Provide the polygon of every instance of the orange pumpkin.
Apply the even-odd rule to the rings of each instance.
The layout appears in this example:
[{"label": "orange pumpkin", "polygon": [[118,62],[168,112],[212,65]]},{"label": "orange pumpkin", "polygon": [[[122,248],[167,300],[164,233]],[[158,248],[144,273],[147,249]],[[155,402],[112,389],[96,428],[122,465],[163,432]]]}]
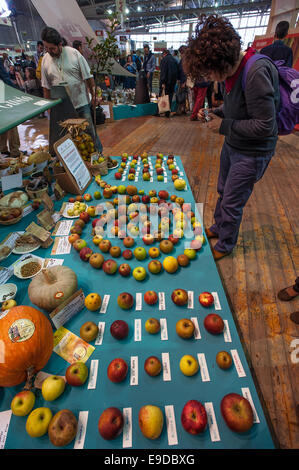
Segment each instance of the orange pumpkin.
[{"label": "orange pumpkin", "polygon": [[51,356],[53,348],[53,332],[51,324],[47,317],[37,309],[29,306],[17,306],[0,313],[0,386],[7,387],[15,386],[25,381],[29,374],[35,374],[45,366]]}]

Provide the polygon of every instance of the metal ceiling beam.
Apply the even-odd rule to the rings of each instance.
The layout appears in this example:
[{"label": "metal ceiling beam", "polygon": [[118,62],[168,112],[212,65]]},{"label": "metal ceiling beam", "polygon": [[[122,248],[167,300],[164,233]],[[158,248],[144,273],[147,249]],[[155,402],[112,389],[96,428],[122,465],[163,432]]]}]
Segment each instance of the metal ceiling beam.
[{"label": "metal ceiling beam", "polygon": [[[264,8],[271,8],[271,0],[258,2],[226,5],[223,5],[216,8],[212,6],[211,7],[197,8],[178,8],[180,9],[175,8],[162,10],[158,10],[137,12],[130,12],[128,15],[128,19],[134,19],[154,17],[158,15],[168,17],[176,15],[189,15],[196,14],[197,16],[201,14],[214,12],[221,13],[228,13],[232,11],[239,11],[237,10],[247,11],[256,10]],[[96,12],[96,7],[88,6],[84,7],[80,7],[85,16],[88,20],[95,19],[104,19],[107,17],[102,14],[98,15]]]}]

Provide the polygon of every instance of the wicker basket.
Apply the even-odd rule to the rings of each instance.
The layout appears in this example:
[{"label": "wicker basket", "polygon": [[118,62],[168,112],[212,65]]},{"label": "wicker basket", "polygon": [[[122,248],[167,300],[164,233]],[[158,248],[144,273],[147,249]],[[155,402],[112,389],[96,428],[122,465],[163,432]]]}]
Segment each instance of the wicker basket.
[{"label": "wicker basket", "polygon": [[[20,216],[16,218],[6,221],[1,221],[0,219],[0,224],[3,225],[7,226],[12,225],[17,223],[22,219],[23,215],[23,210],[24,209],[20,208],[21,212]],[[4,208],[7,209],[9,208]],[[1,208],[0,211],[1,213]]]},{"label": "wicker basket", "polygon": [[26,187],[26,191],[28,195],[31,200],[36,199],[40,199],[44,193],[46,193],[48,190],[48,183],[43,189],[37,190],[31,190]]},{"label": "wicker basket", "polygon": [[107,175],[108,173],[108,169],[107,162],[106,160],[101,163],[94,165],[93,165],[90,163],[85,162],[89,170],[93,176],[95,176],[99,174],[102,176]]}]

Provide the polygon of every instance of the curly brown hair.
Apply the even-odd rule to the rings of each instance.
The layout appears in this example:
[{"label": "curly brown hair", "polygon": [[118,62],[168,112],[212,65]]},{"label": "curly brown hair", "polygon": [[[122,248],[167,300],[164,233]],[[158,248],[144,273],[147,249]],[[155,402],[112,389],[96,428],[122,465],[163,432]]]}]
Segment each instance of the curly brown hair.
[{"label": "curly brown hair", "polygon": [[202,14],[196,26],[195,35],[189,39],[187,48],[184,52],[183,65],[185,73],[195,80],[212,72],[224,75],[228,73],[236,64],[240,56],[241,46],[241,38],[228,19],[215,15],[206,16]]}]

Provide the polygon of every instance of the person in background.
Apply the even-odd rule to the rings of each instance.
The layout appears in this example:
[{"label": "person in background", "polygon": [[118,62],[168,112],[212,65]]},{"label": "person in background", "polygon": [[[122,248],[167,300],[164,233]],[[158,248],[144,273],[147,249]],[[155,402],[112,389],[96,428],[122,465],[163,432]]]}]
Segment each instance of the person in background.
[{"label": "person in background", "polygon": [[39,40],[37,43],[37,48],[36,53],[34,57],[35,62],[36,66],[37,67],[39,63],[40,58],[42,57],[44,53],[44,49],[43,42]]},{"label": "person in background", "polygon": [[196,121],[198,120],[198,116],[197,116],[200,109],[204,107],[205,98],[207,93],[208,88],[210,83],[206,81],[205,82],[202,77],[202,79],[195,82],[193,89],[193,99],[194,105],[192,111],[192,113],[190,119],[192,121]]},{"label": "person in background", "polygon": [[10,65],[9,70],[9,76],[10,80],[13,85],[11,86],[15,86],[17,85],[16,74],[15,68],[14,65]]},{"label": "person in background", "polygon": [[46,52],[43,58],[41,70],[42,74],[42,85],[44,92],[44,97],[48,99],[51,97],[51,88],[54,86],[62,86],[66,87],[71,101],[77,113],[78,117],[86,119],[89,123],[88,131],[93,139],[98,152],[102,152],[103,148],[92,119],[90,108],[89,92],[94,107],[97,103],[97,98],[95,95],[95,84],[93,75],[91,73],[90,68],[85,58],[75,49],[71,47],[62,45],[62,39],[58,31],[53,28],[47,27],[42,32],[42,38]]},{"label": "person in background", "polygon": [[[256,53],[252,48],[245,52],[241,51],[241,38],[228,19],[217,15],[208,16],[202,16],[196,27],[195,36],[190,39],[188,47],[184,55],[184,70],[194,78],[202,76],[207,80],[225,82],[224,93],[224,102],[221,107],[210,110],[211,120],[205,124],[214,133],[224,135],[225,139],[221,153],[217,190],[219,195],[214,214],[215,223],[211,227],[206,229],[206,234],[209,239],[214,238],[218,239],[212,251],[216,261],[231,253],[237,242],[244,208],[254,188],[254,184],[262,178],[274,154],[278,138],[278,128],[276,118],[280,100],[278,69],[266,58],[260,59],[253,64],[248,73],[245,90],[243,92],[242,79],[245,63]],[[205,109],[199,111],[199,117],[205,119]]]},{"label": "person in background", "polygon": [[[175,88],[178,77],[178,66],[177,62],[170,53],[169,50],[164,50],[162,54],[162,60],[160,66],[160,97],[164,89],[165,95],[169,95],[169,104],[171,109],[172,100]],[[170,111],[165,112],[165,117],[170,117]]]},{"label": "person in background", "polygon": [[3,53],[3,65],[5,69],[6,72],[9,73],[9,68],[10,70],[11,63],[10,61],[7,53]]},{"label": "person in background", "polygon": [[275,61],[284,60],[284,65],[288,67],[293,67],[293,53],[292,49],[284,44],[283,39],[288,35],[289,27],[289,22],[285,21],[282,21],[277,24],[275,31],[274,39],[274,43],[261,49],[260,53],[266,55]]},{"label": "person in background", "polygon": [[68,42],[67,41],[64,37],[60,38],[62,39],[62,47],[64,47],[68,45]]},{"label": "person in background", "polygon": [[144,54],[143,69],[146,75],[149,91],[151,94],[152,90],[152,86],[153,74],[155,70],[156,66],[155,57],[154,55],[150,50],[148,45],[144,45]]},{"label": "person in background", "polygon": [[137,74],[141,70],[142,66],[142,62],[140,58],[136,53],[136,51],[133,51],[132,54],[132,59],[135,65]]},{"label": "person in background", "polygon": [[[278,292],[277,297],[282,301],[290,301],[294,299],[298,296],[299,296],[299,277],[297,277],[294,285],[287,287],[283,289]],[[290,318],[294,323],[299,324],[299,311],[294,311],[296,312],[291,313]]]},{"label": "person in background", "polygon": [[[178,64],[178,79],[179,83],[178,88],[178,94],[182,93],[182,103],[178,103],[177,115],[178,114],[186,114],[186,105],[188,97],[188,91],[186,83],[187,81],[187,77],[183,69],[182,58],[184,51],[187,48],[184,45],[179,48],[179,52],[181,56],[181,58]],[[183,96],[185,96],[184,100]]]},{"label": "person in background", "polygon": [[174,58],[177,62],[178,64],[180,61],[179,52],[178,50],[174,50],[173,55]]},{"label": "person in background", "polygon": [[82,41],[78,40],[74,40],[76,41],[73,41],[72,46],[74,48],[80,52],[80,54],[84,55],[83,54],[83,50]]},{"label": "person in background", "polygon": [[[132,55],[128,55],[127,58],[127,62],[125,66],[125,69],[129,72],[135,75],[136,75],[137,70],[136,69],[136,64],[133,62]],[[136,78],[134,77],[125,77],[124,84],[124,89],[134,89],[136,86]]]},{"label": "person in background", "polygon": [[36,77],[36,71],[34,68],[28,67],[25,70],[25,81],[20,75],[18,78],[21,84],[20,88],[29,94],[42,97],[43,93],[41,84],[40,80]]}]

